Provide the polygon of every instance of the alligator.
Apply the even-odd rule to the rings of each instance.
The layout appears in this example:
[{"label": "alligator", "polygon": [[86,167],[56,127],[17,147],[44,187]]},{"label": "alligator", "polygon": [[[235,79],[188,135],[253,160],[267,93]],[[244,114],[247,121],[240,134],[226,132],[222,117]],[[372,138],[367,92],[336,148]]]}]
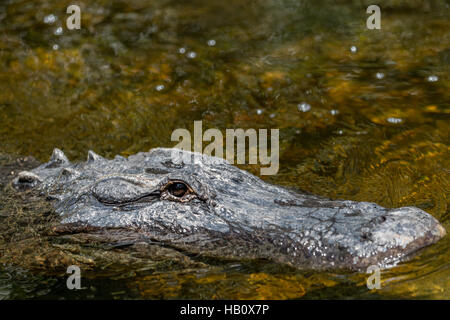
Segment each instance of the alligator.
[{"label": "alligator", "polygon": [[405,207],[388,209],[371,202],[360,202],[345,200],[333,200],[270,184],[247,172],[229,164],[226,160],[197,153],[167,148],[156,148],[146,152],[141,152],[127,157],[117,156],[113,159],[107,159],[89,150],[86,162],[71,163],[61,150],[55,148],[49,161],[29,171],[21,171],[12,182],[12,186],[19,192],[32,189],[43,195],[52,202],[56,212],[60,217],[58,232],[80,233],[95,230],[121,231],[136,235],[133,239],[146,239],[154,243],[201,255],[239,259],[262,259],[290,265],[302,269],[343,269],[362,270],[374,264],[384,269],[408,258],[420,249],[436,242],[446,234],[444,227],[431,215],[416,207]]}]

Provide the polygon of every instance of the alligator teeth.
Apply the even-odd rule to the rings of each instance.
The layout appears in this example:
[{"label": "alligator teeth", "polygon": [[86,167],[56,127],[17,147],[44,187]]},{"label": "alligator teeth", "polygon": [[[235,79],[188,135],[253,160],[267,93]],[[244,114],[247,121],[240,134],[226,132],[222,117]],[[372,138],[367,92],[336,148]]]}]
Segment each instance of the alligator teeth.
[{"label": "alligator teeth", "polygon": [[87,161],[88,163],[91,162],[95,161],[104,160],[104,158],[94,152],[90,150],[88,152]]}]

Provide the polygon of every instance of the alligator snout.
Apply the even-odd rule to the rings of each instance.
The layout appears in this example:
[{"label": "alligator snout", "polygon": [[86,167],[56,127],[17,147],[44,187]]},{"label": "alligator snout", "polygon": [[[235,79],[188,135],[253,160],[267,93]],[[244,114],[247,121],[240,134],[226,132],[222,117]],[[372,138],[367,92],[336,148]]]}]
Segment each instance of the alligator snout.
[{"label": "alligator snout", "polygon": [[415,207],[404,207],[390,210],[384,215],[385,221],[379,224],[375,224],[371,234],[370,239],[381,248],[385,247],[406,254],[414,252],[421,248],[434,243],[446,235],[446,231],[442,225],[433,217],[424,211]]},{"label": "alligator snout", "polygon": [[374,203],[347,201],[333,201],[325,199],[313,199],[312,196],[299,195],[295,198],[274,201],[279,205],[278,212],[286,212],[280,216],[277,223],[290,237],[276,237],[274,244],[290,256],[294,264],[305,264],[313,268],[349,268],[362,270],[372,265],[383,267],[394,265],[418,250],[434,243],[445,236],[446,232],[442,225],[431,215],[420,209],[413,207],[405,207],[394,209],[387,209]]}]

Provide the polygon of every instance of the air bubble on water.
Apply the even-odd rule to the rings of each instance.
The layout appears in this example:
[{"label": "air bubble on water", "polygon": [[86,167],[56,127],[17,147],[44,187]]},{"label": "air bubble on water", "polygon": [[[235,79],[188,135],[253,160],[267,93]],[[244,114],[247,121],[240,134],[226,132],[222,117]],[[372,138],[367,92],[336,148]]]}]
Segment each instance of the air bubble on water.
[{"label": "air bubble on water", "polygon": [[56,51],[57,50],[59,49],[59,45],[58,44],[54,44],[52,47],[52,49]]},{"label": "air bubble on water", "polygon": [[339,111],[335,109],[331,110],[330,109],[330,113],[331,115],[335,115],[339,114]]},{"label": "air bubble on water", "polygon": [[50,24],[54,23],[57,19],[58,18],[54,15],[52,14],[48,14],[50,15],[45,16],[43,21],[45,22],[43,23]]},{"label": "air bubble on water", "polygon": [[207,46],[213,47],[211,46],[215,46],[216,42],[214,39],[210,39],[212,40],[208,40],[207,44],[209,45]]},{"label": "air bubble on water", "polygon": [[257,109],[256,112],[259,116],[260,115],[263,113],[263,110],[261,109]]},{"label": "air bubble on water", "polygon": [[63,31],[62,27],[58,27],[54,32],[55,35],[60,35],[64,32]]},{"label": "air bubble on water", "polygon": [[376,78],[379,79],[383,79],[384,77],[384,73],[380,72],[376,73]]},{"label": "air bubble on water", "polygon": [[343,130],[339,130],[336,132],[340,135],[344,134],[343,133]]},{"label": "air bubble on water", "polygon": [[397,124],[403,122],[403,119],[394,117],[390,117],[386,120],[390,123]]},{"label": "air bubble on water", "polygon": [[358,49],[357,48],[356,46],[352,46],[351,45],[350,50],[352,53],[356,53]]},{"label": "air bubble on water", "polygon": [[162,91],[165,87],[165,86],[161,84],[162,85],[157,85],[156,88],[157,91]]},{"label": "air bubble on water", "polygon": [[187,57],[193,59],[198,55],[196,53],[192,51],[193,52],[189,52],[187,56],[189,56]]},{"label": "air bubble on water", "polygon": [[438,79],[438,76],[434,75],[431,75],[427,77],[427,81],[430,82],[434,82],[438,81],[439,77]]},{"label": "air bubble on water", "polygon": [[304,102],[303,102],[299,104],[298,105],[297,107],[299,111],[306,112],[310,110],[311,108],[311,107],[308,103]]},{"label": "air bubble on water", "polygon": [[187,50],[183,47],[182,47],[178,49],[178,51],[180,54],[184,54],[186,51]]}]

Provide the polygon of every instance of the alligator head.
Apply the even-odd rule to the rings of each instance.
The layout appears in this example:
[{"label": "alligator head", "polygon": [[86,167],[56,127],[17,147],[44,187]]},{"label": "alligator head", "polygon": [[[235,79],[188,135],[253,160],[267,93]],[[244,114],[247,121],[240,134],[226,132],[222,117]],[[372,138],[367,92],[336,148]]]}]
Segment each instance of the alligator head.
[{"label": "alligator head", "polygon": [[17,190],[35,188],[54,201],[55,211],[61,215],[61,225],[87,230],[94,228],[105,230],[129,230],[151,240],[195,253],[236,258],[261,258],[289,264],[302,268],[340,268],[361,269],[371,265],[385,266],[394,264],[419,249],[437,241],[447,233],[436,219],[427,213],[415,207],[404,207],[396,209],[387,209],[373,203],[331,200],[312,195],[300,194],[281,187],[269,184],[221,159],[179,150],[185,160],[195,155],[199,161],[174,161],[174,149],[157,148],[145,153],[139,153],[126,158],[117,156],[110,161],[90,151],[86,162],[72,164],[60,150],[55,149],[49,162],[29,171],[20,173],[13,181],[13,185]]}]

